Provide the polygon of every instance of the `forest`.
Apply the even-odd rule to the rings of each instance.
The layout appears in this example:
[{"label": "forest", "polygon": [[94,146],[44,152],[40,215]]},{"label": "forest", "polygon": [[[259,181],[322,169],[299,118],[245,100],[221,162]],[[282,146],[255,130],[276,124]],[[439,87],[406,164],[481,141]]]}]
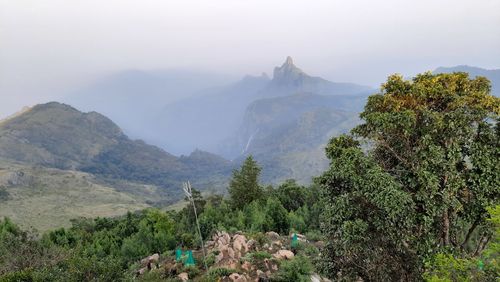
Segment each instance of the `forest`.
[{"label": "forest", "polygon": [[[311,185],[303,186],[292,179],[275,186],[263,185],[260,178],[262,169],[252,156],[248,156],[240,168],[234,170],[226,194],[203,194],[195,189],[192,194],[196,215],[190,201],[180,210],[148,209],[113,218],[73,219],[71,228],[61,228],[40,234],[35,230],[23,230],[8,218],[0,219],[0,281],[180,281],[178,273],[187,273],[189,279],[195,281],[225,281],[233,273],[245,274],[244,264],[246,260],[257,267],[264,262],[276,263],[277,269],[264,278],[256,277],[257,281],[311,281],[313,274],[335,281],[498,281],[500,273],[499,259],[500,249],[500,123],[500,99],[492,95],[490,82],[482,77],[471,78],[464,72],[448,74],[422,73],[409,80],[397,75],[390,76],[377,94],[370,96],[360,117],[363,122],[348,133],[331,138],[324,151],[330,163],[328,169],[316,177]],[[233,267],[221,267],[216,261],[217,252],[208,253],[203,260],[200,236],[208,240],[221,232],[243,235],[255,241],[258,249],[242,255]],[[279,235],[285,249],[292,249],[293,258],[278,259],[265,251],[271,233]],[[194,250],[196,265],[165,266],[179,249],[183,251]],[[141,259],[159,253],[163,267],[138,275]],[[297,235],[306,239],[294,245]],[[197,230],[198,219],[201,235]]]}]

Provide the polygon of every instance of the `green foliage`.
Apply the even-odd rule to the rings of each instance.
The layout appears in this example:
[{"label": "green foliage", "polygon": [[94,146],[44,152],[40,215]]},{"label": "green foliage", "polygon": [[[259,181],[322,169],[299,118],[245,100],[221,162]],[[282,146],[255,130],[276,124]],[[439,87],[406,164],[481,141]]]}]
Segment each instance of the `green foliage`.
[{"label": "green foliage", "polygon": [[291,281],[302,282],[311,281],[310,275],[311,275],[313,269],[311,263],[306,257],[302,256],[296,256],[295,258],[289,261],[283,261],[280,265],[278,272],[273,275],[271,281],[280,282],[287,282]]},{"label": "green foliage", "polygon": [[437,253],[473,254],[491,236],[486,219],[486,207],[497,201],[500,187],[500,173],[498,163],[500,152],[498,115],[500,111],[500,99],[489,94],[490,86],[485,78],[469,79],[466,73],[444,74],[434,75],[426,73],[415,77],[411,82],[397,75],[390,76],[379,94],[371,96],[361,116],[365,123],[352,130],[354,135],[368,141],[368,154],[364,153],[358,140],[351,136],[342,136],[331,140],[326,149],[326,153],[331,162],[330,167],[317,181],[321,186],[325,208],[322,219],[327,242],[322,269],[331,277],[335,277],[341,271],[344,279],[351,280],[360,277],[365,280],[394,280],[403,277],[407,280],[418,280],[422,274],[423,262]]},{"label": "green foliage", "polygon": [[445,254],[439,253],[426,264],[426,271],[423,277],[428,281],[496,281],[500,272],[499,255],[500,257],[500,205],[497,205],[493,208],[487,209],[491,217],[487,220],[494,226],[494,233],[492,239],[487,248],[486,247],[479,257],[466,257],[464,258],[456,257],[450,254]]},{"label": "green foliage", "polygon": [[233,273],[238,272],[234,269],[225,268],[221,267],[216,267],[218,268],[212,268],[209,270],[206,278],[210,279],[212,279],[208,281],[217,281],[219,277],[220,278],[225,277],[223,276],[228,276]]},{"label": "green foliage", "polygon": [[242,166],[240,170],[234,170],[232,178],[228,189],[231,200],[232,205],[237,209],[242,209],[246,205],[256,200],[262,199],[263,195],[263,190],[259,184],[259,177],[261,169],[253,159],[252,156],[248,156]]},{"label": "green foliage", "polygon": [[268,198],[265,209],[265,214],[264,231],[274,231],[283,234],[288,234],[290,224],[288,220],[288,214],[286,210],[278,199],[272,197]]},{"label": "green foliage", "polygon": [[308,199],[310,191],[309,189],[303,186],[298,185],[295,180],[291,179],[284,182],[283,184],[279,185],[274,194],[276,195],[287,211],[294,211],[305,205]]}]

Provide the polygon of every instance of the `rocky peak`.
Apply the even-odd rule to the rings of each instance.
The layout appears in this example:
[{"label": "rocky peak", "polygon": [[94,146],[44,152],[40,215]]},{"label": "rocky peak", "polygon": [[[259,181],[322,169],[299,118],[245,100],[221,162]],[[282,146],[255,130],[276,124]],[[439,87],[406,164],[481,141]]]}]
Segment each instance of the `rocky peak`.
[{"label": "rocky peak", "polygon": [[273,80],[276,82],[288,84],[288,83],[296,81],[307,75],[300,69],[294,65],[293,60],[290,56],[288,56],[285,61],[282,65],[281,67],[275,67],[273,74]]}]

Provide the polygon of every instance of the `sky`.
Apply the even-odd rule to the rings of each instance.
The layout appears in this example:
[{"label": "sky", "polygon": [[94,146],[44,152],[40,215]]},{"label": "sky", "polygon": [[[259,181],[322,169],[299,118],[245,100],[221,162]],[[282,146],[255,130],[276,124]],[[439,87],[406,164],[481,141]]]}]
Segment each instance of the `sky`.
[{"label": "sky", "polygon": [[354,82],[378,87],[390,73],[401,73],[408,76],[440,66],[470,65],[488,68],[500,68],[500,1],[496,0],[316,0],[71,0],[0,0],[0,117],[16,112],[23,106],[58,99],[106,74],[131,69],[147,70],[170,69],[200,70],[240,76],[248,74],[272,73],[273,67],[282,63],[288,55],[292,56],[296,64],[308,73],[334,81]]}]

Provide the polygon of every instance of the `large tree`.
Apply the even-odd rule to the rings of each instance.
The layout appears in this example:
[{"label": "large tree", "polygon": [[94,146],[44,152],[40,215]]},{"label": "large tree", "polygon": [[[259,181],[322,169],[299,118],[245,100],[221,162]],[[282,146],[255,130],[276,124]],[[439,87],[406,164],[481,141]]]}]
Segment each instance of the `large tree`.
[{"label": "large tree", "polygon": [[242,209],[246,205],[253,201],[261,199],[264,193],[262,188],[259,184],[259,177],[261,170],[257,163],[252,156],[248,156],[244,162],[240,170],[234,170],[233,173],[228,190],[230,195],[232,205],[238,209]]},{"label": "large tree", "polygon": [[[450,252],[461,255],[474,255],[481,252],[492,235],[486,224],[486,207],[498,202],[500,184],[499,143],[500,131],[498,123],[500,108],[500,99],[491,95],[489,81],[481,76],[471,80],[466,73],[438,74],[425,73],[407,81],[398,75],[390,76],[379,94],[370,96],[361,117],[365,122],[354,129],[351,135],[332,139],[326,149],[327,155],[331,162],[330,169],[317,179],[322,188],[325,207],[323,218],[323,229],[329,238],[324,255],[324,269],[332,276],[340,275],[345,278],[361,277],[366,280],[417,280],[423,270],[423,261],[437,252]],[[367,142],[362,147],[359,141]]]}]

